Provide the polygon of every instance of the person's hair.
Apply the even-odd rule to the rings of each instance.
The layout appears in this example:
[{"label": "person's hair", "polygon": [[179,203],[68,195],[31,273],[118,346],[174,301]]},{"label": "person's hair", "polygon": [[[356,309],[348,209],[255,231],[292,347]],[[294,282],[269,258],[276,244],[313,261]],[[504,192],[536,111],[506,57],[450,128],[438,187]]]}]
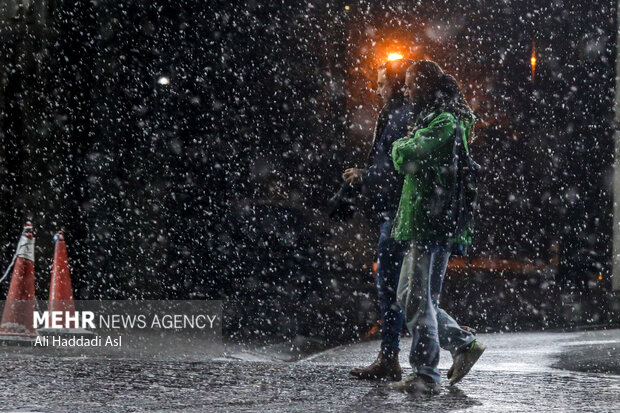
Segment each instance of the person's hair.
[{"label": "person's hair", "polygon": [[415,103],[419,110],[433,110],[448,111],[460,118],[474,118],[474,112],[469,106],[456,80],[453,76],[444,73],[438,64],[432,61],[426,60],[414,61],[407,69],[410,76],[415,75],[419,87],[418,94],[415,98]]},{"label": "person's hair", "polygon": [[397,59],[395,60],[387,61],[380,66],[378,70],[385,70],[387,82],[390,82],[392,89],[393,87],[392,99],[404,99],[404,91],[406,74],[407,70],[415,61],[408,59]]}]

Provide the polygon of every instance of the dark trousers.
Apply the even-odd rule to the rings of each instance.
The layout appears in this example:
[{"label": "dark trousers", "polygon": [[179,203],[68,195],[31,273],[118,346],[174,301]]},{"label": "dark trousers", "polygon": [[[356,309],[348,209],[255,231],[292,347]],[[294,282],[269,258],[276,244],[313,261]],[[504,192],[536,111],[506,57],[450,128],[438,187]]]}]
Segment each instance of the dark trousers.
[{"label": "dark trousers", "polygon": [[391,352],[399,350],[400,335],[403,323],[403,313],[396,302],[396,292],[400,275],[403,259],[408,247],[408,243],[396,241],[391,236],[392,220],[387,220],[381,224],[378,245],[377,285],[378,291],[379,305],[381,313],[381,350],[385,352]]}]

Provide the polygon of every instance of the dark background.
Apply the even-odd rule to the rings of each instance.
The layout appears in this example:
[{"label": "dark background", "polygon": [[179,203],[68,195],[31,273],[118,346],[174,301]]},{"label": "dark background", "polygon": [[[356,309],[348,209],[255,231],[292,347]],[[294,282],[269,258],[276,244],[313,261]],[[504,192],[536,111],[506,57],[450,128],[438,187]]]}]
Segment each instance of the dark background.
[{"label": "dark background", "polygon": [[[5,1],[0,8],[0,259],[8,265],[25,219],[33,220],[37,239],[37,297],[47,298],[54,233],[62,228],[66,232],[75,296],[81,299],[167,298],[224,299],[228,332],[246,337],[313,337],[333,342],[366,335],[378,318],[372,272],[377,231],[362,215],[342,225],[326,218],[323,205],[338,186],[343,168],[363,165],[379,105],[373,89],[376,69],[392,50],[411,58],[431,58],[458,79],[479,118],[473,156],[485,167],[478,227],[470,265],[451,265],[442,304],[461,321],[482,329],[546,328],[576,324],[604,324],[614,321],[608,300],[611,276],[613,124],[616,6],[615,1],[513,1],[483,0],[467,2],[431,1],[383,1],[234,2],[174,1]],[[530,58],[534,41],[538,60],[535,81],[531,79]],[[486,259],[487,265],[472,265],[474,259]],[[9,287],[6,280],[0,287],[3,297]]]}]

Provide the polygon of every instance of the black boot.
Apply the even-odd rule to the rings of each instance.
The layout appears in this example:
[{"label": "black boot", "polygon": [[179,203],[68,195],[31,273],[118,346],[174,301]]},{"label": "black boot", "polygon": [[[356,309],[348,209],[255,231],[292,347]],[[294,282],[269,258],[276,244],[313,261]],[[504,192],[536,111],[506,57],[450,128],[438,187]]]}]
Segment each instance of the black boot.
[{"label": "black boot", "polygon": [[402,370],[399,363],[398,355],[398,351],[388,352],[380,351],[378,356],[374,363],[367,367],[353,369],[350,374],[360,379],[373,380],[387,380],[400,381],[402,377]]}]

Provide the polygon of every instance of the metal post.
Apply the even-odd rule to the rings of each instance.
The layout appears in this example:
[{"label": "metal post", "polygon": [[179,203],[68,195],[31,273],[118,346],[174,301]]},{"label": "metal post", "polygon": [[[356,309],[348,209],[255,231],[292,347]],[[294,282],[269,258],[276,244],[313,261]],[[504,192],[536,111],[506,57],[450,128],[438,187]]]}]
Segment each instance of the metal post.
[{"label": "metal post", "polygon": [[613,267],[612,290],[616,291],[620,291],[620,42],[617,41],[620,40],[620,0],[619,1],[617,11],[617,38],[616,79],[615,104],[615,133],[614,137],[615,143],[614,172],[613,186],[614,208],[613,231]]}]

